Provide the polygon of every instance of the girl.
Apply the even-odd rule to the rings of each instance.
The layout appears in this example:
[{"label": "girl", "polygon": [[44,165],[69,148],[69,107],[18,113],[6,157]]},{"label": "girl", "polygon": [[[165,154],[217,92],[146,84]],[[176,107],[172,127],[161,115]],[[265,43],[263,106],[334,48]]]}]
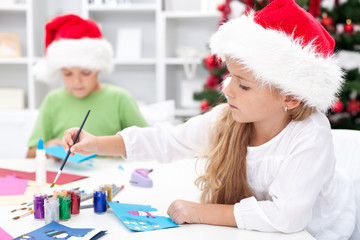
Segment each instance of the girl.
[{"label": "girl", "polygon": [[143,159],[154,158],[163,162],[176,158],[184,158],[198,155],[208,159],[206,173],[195,181],[203,191],[200,203],[177,200],[171,204],[168,210],[169,217],[178,224],[189,223],[198,223],[233,226],[243,229],[271,232],[295,232],[305,229],[317,239],[348,239],[353,232],[355,221],[355,205],[352,185],[343,174],[335,170],[335,159],[330,126],[324,113],[331,105],[343,82],[342,73],[333,57],[334,41],[316,20],[301,8],[292,0],[275,0],[260,12],[229,21],[220,27],[210,40],[211,52],[224,59],[231,76],[223,91],[227,98],[228,104],[215,107],[211,112],[193,118],[183,124],[173,128],[162,126],[143,129],[132,127],[119,132],[116,136],[96,137],[84,131],[80,135],[80,141],[73,145],[73,141],[78,129],[70,129],[64,133],[63,144],[67,151],[70,147],[71,153],[119,155],[132,159]]}]

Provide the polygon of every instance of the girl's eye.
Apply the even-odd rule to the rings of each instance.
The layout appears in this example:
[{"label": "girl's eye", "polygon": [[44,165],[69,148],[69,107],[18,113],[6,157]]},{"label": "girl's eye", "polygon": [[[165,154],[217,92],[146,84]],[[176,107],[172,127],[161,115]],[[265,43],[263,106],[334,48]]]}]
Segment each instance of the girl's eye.
[{"label": "girl's eye", "polygon": [[239,84],[239,87],[244,90],[247,91],[245,90],[249,90],[249,87]]}]

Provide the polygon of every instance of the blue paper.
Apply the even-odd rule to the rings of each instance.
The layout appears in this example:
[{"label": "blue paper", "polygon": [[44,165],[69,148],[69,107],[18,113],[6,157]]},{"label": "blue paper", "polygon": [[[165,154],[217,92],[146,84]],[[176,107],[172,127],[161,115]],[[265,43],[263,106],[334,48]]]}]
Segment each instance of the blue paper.
[{"label": "blue paper", "polygon": [[31,239],[40,240],[67,239],[73,236],[74,237],[81,237],[85,239],[89,239],[93,240],[98,238],[104,235],[106,231],[98,231],[98,232],[95,236],[91,237],[87,237],[86,235],[93,230],[95,229],[91,228],[82,228],[84,229],[76,228],[70,228],[55,222],[46,225],[40,228],[26,234],[24,234],[14,239],[15,240],[20,240]]},{"label": "blue paper", "polygon": [[[45,149],[46,153],[50,154],[56,157],[63,159],[66,157],[67,153],[63,147],[61,146],[53,146],[51,147],[45,147]],[[74,156],[69,156],[68,161],[74,162],[75,163],[79,163],[86,160],[90,159],[97,156],[96,154],[88,155],[82,155],[76,152]]]},{"label": "blue paper", "polygon": [[149,213],[158,209],[153,208],[149,205],[123,204],[122,203],[110,202],[108,200],[108,204],[112,209],[117,216],[125,225],[127,227],[132,231],[139,232],[155,230],[163,229],[168,228],[178,227],[178,225],[170,220],[170,218],[162,216],[155,216]]}]

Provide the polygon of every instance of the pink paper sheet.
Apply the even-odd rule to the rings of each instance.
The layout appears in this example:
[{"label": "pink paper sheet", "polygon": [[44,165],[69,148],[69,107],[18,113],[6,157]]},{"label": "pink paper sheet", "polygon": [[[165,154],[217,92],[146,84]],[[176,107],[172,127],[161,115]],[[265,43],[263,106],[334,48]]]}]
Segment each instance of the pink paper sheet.
[{"label": "pink paper sheet", "polygon": [[[35,180],[35,172],[28,172],[13,170],[10,169],[0,168],[0,177],[3,177],[9,175],[14,175],[20,178],[31,180]],[[87,178],[87,176],[83,176],[79,175],[65,173],[63,172],[56,183],[58,185],[60,185],[79,180],[85,178]],[[52,183],[54,180],[57,174],[57,172],[47,171],[47,183]]]},{"label": "pink paper sheet", "polygon": [[28,184],[28,180],[19,178],[10,175],[5,177],[0,177],[0,196],[20,195],[23,195],[25,192],[26,188]]},{"label": "pink paper sheet", "polygon": [[14,238],[11,236],[0,227],[0,239],[3,240],[10,240]]}]

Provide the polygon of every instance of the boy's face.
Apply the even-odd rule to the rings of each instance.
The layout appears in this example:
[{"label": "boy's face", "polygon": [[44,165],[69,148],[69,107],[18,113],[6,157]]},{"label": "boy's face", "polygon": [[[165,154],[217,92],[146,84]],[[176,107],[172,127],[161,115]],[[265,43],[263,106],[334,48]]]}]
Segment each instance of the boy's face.
[{"label": "boy's face", "polygon": [[269,87],[263,85],[259,82],[255,80],[252,73],[244,69],[244,65],[242,65],[229,58],[226,58],[227,67],[231,75],[231,82],[224,88],[224,93],[227,97],[227,101],[232,112],[232,115],[235,121],[245,123],[245,122],[262,123],[267,123],[276,122],[278,117],[284,114],[284,97],[279,94],[277,90],[270,90]]},{"label": "boy's face", "polygon": [[62,68],[61,71],[62,75],[66,88],[67,91],[71,94],[78,98],[84,98],[90,94],[95,92],[99,90],[101,87],[98,81],[98,72],[78,67],[73,67],[69,68]]}]

